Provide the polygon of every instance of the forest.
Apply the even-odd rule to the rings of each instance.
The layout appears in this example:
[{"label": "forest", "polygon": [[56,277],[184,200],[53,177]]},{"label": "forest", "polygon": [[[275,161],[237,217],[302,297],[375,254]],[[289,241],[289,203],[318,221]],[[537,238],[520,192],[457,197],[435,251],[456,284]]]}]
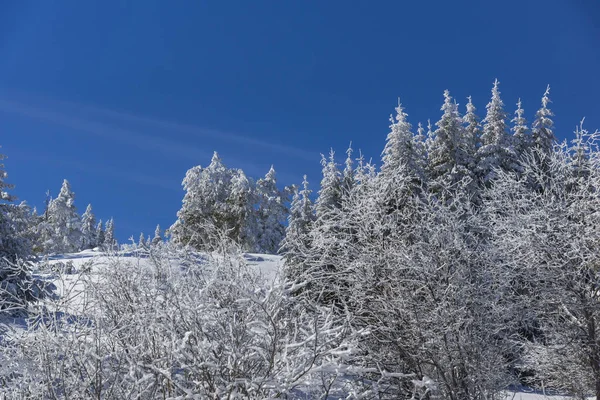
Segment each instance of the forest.
[{"label": "forest", "polygon": [[[569,140],[556,141],[549,86],[528,120],[520,99],[513,109],[503,103],[497,79],[486,107],[479,113],[470,97],[463,109],[446,89],[438,121],[412,124],[403,104],[398,99],[378,166],[350,147],[340,161],[333,150],[321,157],[322,179],[312,190],[306,175],[300,184],[280,188],[273,166],[260,180],[249,177],[240,169],[227,168],[216,151],[208,165],[188,169],[182,184],[185,194],[173,225],[129,243],[116,243],[113,218],[97,222],[90,204],[81,216],[75,206],[75,197],[67,179],[55,199],[48,196],[43,213],[16,201],[3,165],[0,172],[0,394],[17,399],[451,399],[506,399],[511,389],[523,387],[581,398],[600,395],[600,134],[578,122]],[[277,260],[277,274],[267,278],[251,265],[266,258]],[[64,254],[95,254],[84,263],[67,262]]]}]

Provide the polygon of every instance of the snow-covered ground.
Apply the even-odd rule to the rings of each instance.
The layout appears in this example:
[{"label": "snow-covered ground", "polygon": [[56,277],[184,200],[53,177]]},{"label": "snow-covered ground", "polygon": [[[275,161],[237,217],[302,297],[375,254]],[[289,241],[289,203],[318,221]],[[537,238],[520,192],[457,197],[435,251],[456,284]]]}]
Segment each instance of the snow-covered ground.
[{"label": "snow-covered ground", "polygon": [[[572,399],[573,397],[562,395],[551,395],[533,391],[529,390],[525,388],[525,389],[518,391],[506,391],[506,400],[559,400]],[[588,400],[592,400],[596,397],[588,397]]]}]

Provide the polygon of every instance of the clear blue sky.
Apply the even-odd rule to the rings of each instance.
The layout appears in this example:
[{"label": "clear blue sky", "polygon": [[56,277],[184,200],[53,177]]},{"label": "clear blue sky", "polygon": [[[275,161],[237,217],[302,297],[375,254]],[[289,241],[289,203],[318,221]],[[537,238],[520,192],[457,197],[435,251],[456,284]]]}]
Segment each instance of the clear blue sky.
[{"label": "clear blue sky", "polygon": [[40,208],[48,188],[56,195],[64,177],[70,180],[80,212],[91,202],[98,217],[115,217],[119,240],[152,232],[157,223],[166,228],[173,222],[183,195],[180,184],[188,167],[207,164],[214,149],[220,153],[227,166],[243,168],[249,175],[259,177],[274,163],[282,184],[299,183],[306,172],[315,189],[320,179],[319,154],[333,147],[341,157],[349,142],[378,161],[388,130],[388,119],[399,95],[413,123],[439,118],[443,90],[448,88],[462,106],[470,94],[483,115],[493,80],[498,77],[508,111],[512,113],[517,97],[521,97],[530,120],[548,83],[551,87],[558,138],[566,138],[584,115],[588,129],[600,128],[600,3],[592,0],[470,1],[106,1],[28,1],[0,2],[0,141],[10,182],[17,184],[13,194]]}]

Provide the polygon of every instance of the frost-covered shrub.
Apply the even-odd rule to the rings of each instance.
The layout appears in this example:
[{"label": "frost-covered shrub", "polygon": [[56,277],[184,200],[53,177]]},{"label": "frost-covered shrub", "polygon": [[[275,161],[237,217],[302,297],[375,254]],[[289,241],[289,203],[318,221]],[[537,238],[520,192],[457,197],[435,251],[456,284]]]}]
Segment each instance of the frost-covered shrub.
[{"label": "frost-covered shrub", "polygon": [[252,399],[297,397],[303,395],[315,398],[340,392],[353,393],[353,381],[347,378],[357,370],[348,366],[355,355],[348,324],[329,309],[317,306],[288,295],[295,288],[285,284],[266,287],[259,276],[245,265],[243,257],[222,252],[209,257],[199,257],[172,252],[163,245],[161,253],[154,251],[150,258],[129,262],[115,258],[95,274],[81,278],[85,288],[76,306],[49,300],[30,321],[30,332],[17,343],[22,363],[29,366],[17,379],[7,379],[6,390],[30,394],[33,398],[110,399],[243,398]]}]

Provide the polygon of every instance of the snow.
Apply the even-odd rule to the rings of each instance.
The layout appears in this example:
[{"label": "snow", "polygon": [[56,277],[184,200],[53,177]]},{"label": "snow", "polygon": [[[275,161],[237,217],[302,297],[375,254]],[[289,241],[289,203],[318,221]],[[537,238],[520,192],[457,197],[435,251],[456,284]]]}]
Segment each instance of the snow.
[{"label": "snow", "polygon": [[[556,400],[571,399],[575,397],[563,395],[553,394],[546,394],[538,392],[532,391],[527,388],[523,388],[518,391],[506,391],[506,400]],[[589,400],[596,399],[592,396],[587,398]]]}]

